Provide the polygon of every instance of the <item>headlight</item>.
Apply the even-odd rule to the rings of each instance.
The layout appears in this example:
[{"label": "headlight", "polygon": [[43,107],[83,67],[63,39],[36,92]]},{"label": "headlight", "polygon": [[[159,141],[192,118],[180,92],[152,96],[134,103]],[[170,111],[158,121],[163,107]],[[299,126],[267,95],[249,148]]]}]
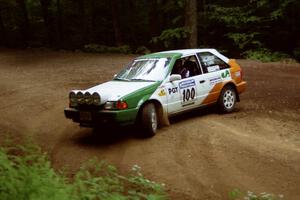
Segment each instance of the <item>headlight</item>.
[{"label": "headlight", "polygon": [[87,91],[84,95],[84,99],[85,103],[89,105],[93,103],[93,100],[91,94],[88,92]]},{"label": "headlight", "polygon": [[77,101],[79,104],[83,104],[84,102],[84,97],[83,93],[79,91],[77,94]]},{"label": "headlight", "polygon": [[98,106],[99,105],[101,104],[101,99],[99,94],[95,92],[94,92],[92,96],[93,102],[93,104]]},{"label": "headlight", "polygon": [[115,103],[117,102],[106,102],[104,106],[104,108],[108,110],[115,109]]},{"label": "headlight", "polygon": [[128,104],[124,101],[109,101],[105,103],[104,108],[108,110],[123,110],[128,108]]},{"label": "headlight", "polygon": [[70,107],[74,107],[77,106],[77,97],[75,93],[75,91],[74,93],[73,91],[69,93],[69,97]]}]

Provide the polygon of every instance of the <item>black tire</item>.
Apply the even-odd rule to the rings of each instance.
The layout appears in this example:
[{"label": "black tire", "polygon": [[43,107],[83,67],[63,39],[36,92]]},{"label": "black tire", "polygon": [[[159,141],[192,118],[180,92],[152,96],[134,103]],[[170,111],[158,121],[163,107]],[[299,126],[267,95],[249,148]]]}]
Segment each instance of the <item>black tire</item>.
[{"label": "black tire", "polygon": [[143,132],[143,136],[147,137],[151,137],[155,135],[157,131],[158,125],[158,121],[157,112],[154,104],[150,103],[148,104],[146,104],[142,109],[140,117],[142,118],[140,119],[141,125],[141,131]]},{"label": "black tire", "polygon": [[237,101],[237,95],[235,89],[231,86],[226,86],[222,89],[218,102],[218,107],[221,113],[229,113],[233,111],[235,107],[235,105]]}]

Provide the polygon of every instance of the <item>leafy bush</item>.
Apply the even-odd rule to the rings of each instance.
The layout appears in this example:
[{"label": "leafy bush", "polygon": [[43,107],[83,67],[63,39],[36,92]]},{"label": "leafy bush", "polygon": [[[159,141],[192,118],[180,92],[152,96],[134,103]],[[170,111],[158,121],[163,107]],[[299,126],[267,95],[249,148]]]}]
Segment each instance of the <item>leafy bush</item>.
[{"label": "leafy bush", "polygon": [[272,52],[268,49],[264,48],[259,48],[261,49],[253,50],[249,50],[243,53],[244,56],[248,59],[259,60],[263,62],[274,62],[286,59],[290,59],[290,56],[286,54],[279,52]]},{"label": "leafy bush", "polygon": [[[0,149],[0,199],[5,200],[16,199],[20,200],[37,199],[69,199],[72,193],[72,189],[71,185],[68,185],[63,177],[57,174],[52,168],[45,154],[41,153],[40,149],[35,146],[31,146],[27,145],[26,147],[21,146],[17,148]],[[11,154],[12,151],[15,154]]]},{"label": "leafy bush", "polygon": [[235,189],[229,193],[229,198],[233,200],[283,200],[284,198],[284,196],[280,194],[281,195],[277,195],[269,194],[265,192],[258,194],[253,193],[255,192],[247,191],[246,193],[239,191],[241,190]]},{"label": "leafy bush", "polygon": [[163,30],[161,34],[159,36],[155,37],[154,36],[151,40],[152,43],[156,44],[160,42],[162,42],[165,48],[167,48],[171,46],[174,42],[180,41],[187,37],[189,32],[185,27],[180,27],[176,28]]},{"label": "leafy bush", "polygon": [[148,49],[148,48],[144,46],[141,46],[137,48],[135,52],[135,53],[140,54],[148,54],[152,52]]},{"label": "leafy bush", "polygon": [[33,200],[37,199],[58,200],[75,200],[122,199],[135,199],[133,200],[144,199],[155,200],[168,199],[162,185],[151,181],[147,179],[142,175],[138,166],[134,166],[131,172],[127,177],[119,174],[116,168],[103,162],[90,161],[77,172],[73,178],[67,178],[64,174],[56,172],[52,167],[47,155],[42,152],[40,148],[34,145],[26,145],[14,148],[8,147],[0,148],[0,200],[7,200],[13,199],[24,200]]},{"label": "leafy bush", "polygon": [[254,33],[247,33],[249,34],[243,33],[229,33],[228,32],[227,37],[233,40],[235,45],[239,47],[238,48],[242,50],[246,47],[251,45],[252,46],[262,46],[262,43],[254,38],[258,35],[260,34],[256,32],[252,32]]},{"label": "leafy bush", "polygon": [[298,59],[296,60],[300,61],[300,48],[297,48],[293,51],[295,59]]},{"label": "leafy bush", "polygon": [[85,52],[102,53],[120,53],[127,54],[132,53],[130,46],[126,45],[115,47],[102,45],[94,44],[87,44],[86,46],[85,44],[83,49]]}]

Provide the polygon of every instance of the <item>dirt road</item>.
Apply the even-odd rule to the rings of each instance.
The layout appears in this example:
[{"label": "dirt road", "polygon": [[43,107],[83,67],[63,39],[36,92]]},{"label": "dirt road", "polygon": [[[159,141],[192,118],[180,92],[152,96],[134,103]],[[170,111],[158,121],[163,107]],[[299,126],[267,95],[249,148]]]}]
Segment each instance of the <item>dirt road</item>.
[{"label": "dirt road", "polygon": [[247,92],[242,95],[235,112],[231,114],[221,115],[215,113],[213,109],[206,109],[173,118],[169,127],[162,128],[156,136],[150,139],[140,139],[133,136],[130,130],[103,130],[94,135],[91,129],[81,128],[64,118],[63,108],[68,105],[68,90],[76,88],[83,89],[108,80],[128,62],[134,56],[120,55],[106,55],[35,50],[22,51],[18,50],[0,50],[0,136],[2,140],[9,133],[19,138],[29,135],[33,137],[50,155],[55,168],[66,168],[73,172],[85,161],[94,157],[106,160],[110,163],[115,165],[124,172],[128,171],[132,165],[137,164],[142,167],[142,171],[146,177],[165,184],[172,199],[227,199],[227,193],[235,188],[279,194],[283,194],[289,200],[300,200],[300,64],[286,64],[278,63],[264,64],[252,61],[239,60],[248,84]]}]

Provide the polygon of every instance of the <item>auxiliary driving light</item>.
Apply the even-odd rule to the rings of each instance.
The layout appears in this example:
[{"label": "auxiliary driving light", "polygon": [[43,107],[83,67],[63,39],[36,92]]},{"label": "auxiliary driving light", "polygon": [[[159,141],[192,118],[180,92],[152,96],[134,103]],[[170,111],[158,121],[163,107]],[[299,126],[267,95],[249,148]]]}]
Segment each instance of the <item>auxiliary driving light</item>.
[{"label": "auxiliary driving light", "polygon": [[94,105],[99,106],[101,103],[101,99],[99,94],[95,92],[94,92],[92,96],[93,102]]},{"label": "auxiliary driving light", "polygon": [[84,102],[89,105],[93,103],[93,100],[91,94],[88,92],[87,91],[84,95]]}]

